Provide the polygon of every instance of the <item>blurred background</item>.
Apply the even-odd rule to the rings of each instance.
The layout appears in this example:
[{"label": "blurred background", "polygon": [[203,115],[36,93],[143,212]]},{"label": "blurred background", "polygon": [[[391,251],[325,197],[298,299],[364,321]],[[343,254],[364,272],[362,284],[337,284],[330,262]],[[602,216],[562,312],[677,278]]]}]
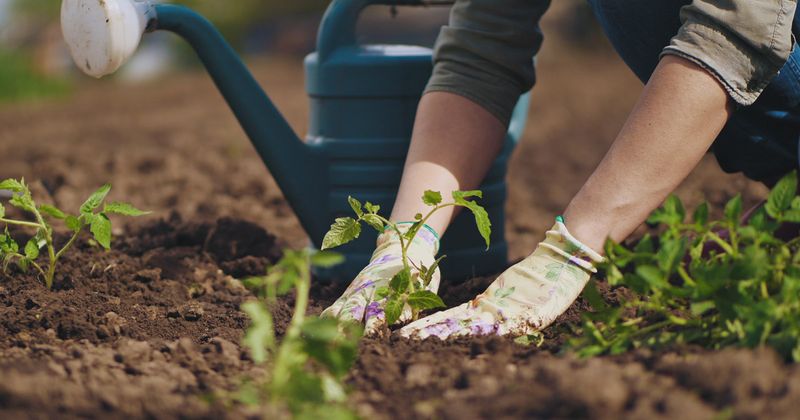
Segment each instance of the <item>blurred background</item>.
[{"label": "blurred background", "polygon": [[[62,39],[59,23],[60,0],[0,0],[0,100],[5,102],[67,95],[81,79],[71,61]],[[217,26],[236,49],[248,57],[269,54],[302,56],[314,50],[316,28],[329,0],[240,0],[230,1],[208,0],[175,0],[171,3],[182,4],[193,8],[209,18]],[[448,7],[398,8],[376,6],[367,9],[361,21],[359,31],[364,42],[380,42],[432,45],[440,26],[447,21]],[[157,33],[146,36],[142,46],[136,55],[114,78],[123,82],[150,80],[164,75],[177,69],[185,69],[196,65],[193,55],[184,44],[168,34]],[[560,31],[577,45],[591,45],[598,34],[586,2],[565,1],[563,5],[554,6],[561,18]]]},{"label": "blurred background", "polygon": [[[154,212],[152,218],[176,217],[191,221],[231,216],[258,223],[277,235],[285,246],[297,248],[307,245],[306,237],[279,190],[212,82],[184,43],[170,34],[147,34],[144,45],[116,75],[97,81],[77,72],[63,44],[59,26],[60,0],[0,0],[0,178],[24,177],[63,209],[77,208],[85,195],[108,181],[114,184],[113,198],[128,201]],[[533,90],[527,127],[509,167],[506,231],[512,261],[528,254],[600,161],[643,88],[605,40],[585,0],[554,0],[542,23],[545,40],[537,59],[537,85]],[[254,75],[301,138],[307,132],[309,104],[304,85],[303,56],[314,49],[317,28],[328,0],[173,0],[197,9],[215,23],[245,58]],[[448,7],[392,8],[374,5],[363,12],[357,33],[363,42],[432,45],[441,26],[447,21]],[[764,196],[764,188],[737,175],[724,175],[709,155],[677,191],[691,206],[706,198],[717,204],[742,191],[747,205]],[[149,222],[144,218],[126,222],[132,225]]]}]

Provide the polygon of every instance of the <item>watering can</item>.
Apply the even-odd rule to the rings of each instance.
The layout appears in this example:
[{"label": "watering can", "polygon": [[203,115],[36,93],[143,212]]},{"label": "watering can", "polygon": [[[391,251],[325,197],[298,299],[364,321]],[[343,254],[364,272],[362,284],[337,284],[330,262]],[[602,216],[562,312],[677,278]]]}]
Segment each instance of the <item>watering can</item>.
[{"label": "watering can", "polygon": [[[113,73],[135,52],[144,33],[159,30],[170,31],[184,38],[194,49],[273,176],[310,239],[312,248],[319,248],[334,218],[351,214],[347,196],[378,204],[387,213],[393,206],[410,140],[417,105],[432,70],[432,51],[428,48],[404,45],[363,45],[358,42],[355,29],[362,10],[370,5],[426,5],[426,0],[333,0],[322,19],[317,38],[317,50],[305,59],[306,88],[310,99],[310,122],[305,142],[300,140],[227,42],[209,21],[189,8],[143,0],[62,0],[62,30],[76,65],[88,75],[100,77]],[[527,93],[521,97],[514,112],[503,150],[480,187],[484,194],[481,204],[486,208],[493,225],[489,250],[477,230],[469,212],[462,212],[454,221],[441,245],[442,252],[448,256],[440,266],[449,279],[464,279],[474,276],[499,272],[507,266],[507,245],[504,236],[505,177],[509,156],[524,128],[528,105]],[[367,264],[374,248],[376,232],[366,228],[359,239],[337,250],[346,256],[344,264],[316,273],[318,278],[349,281]]]}]

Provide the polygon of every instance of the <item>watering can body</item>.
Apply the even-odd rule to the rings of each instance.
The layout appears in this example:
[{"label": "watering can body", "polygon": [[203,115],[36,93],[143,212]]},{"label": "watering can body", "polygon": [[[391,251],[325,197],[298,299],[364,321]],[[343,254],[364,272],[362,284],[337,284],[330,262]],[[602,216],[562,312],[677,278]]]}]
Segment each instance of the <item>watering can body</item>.
[{"label": "watering can body", "polygon": [[[423,47],[396,45],[362,45],[357,42],[355,28],[361,11],[369,5],[419,5],[424,0],[333,0],[323,18],[318,35],[317,50],[305,59],[306,84],[311,106],[308,132],[305,143],[299,139],[229,45],[209,21],[186,7],[161,4],[151,4],[150,0],[65,0],[62,4],[62,28],[78,28],[72,33],[64,33],[76,63],[86,72],[97,77],[114,72],[131,52],[130,36],[115,38],[116,34],[140,29],[172,31],[182,37],[192,46],[278,184],[310,238],[312,247],[317,249],[334,218],[352,214],[347,196],[380,205],[384,215],[391,210],[399,185],[412,131],[416,108],[432,70],[432,50]],[[485,194],[480,202],[486,209],[493,225],[489,250],[475,227],[471,214],[463,211],[454,221],[441,245],[441,252],[447,256],[440,266],[448,279],[461,279],[501,271],[507,265],[507,244],[504,237],[505,176],[510,153],[524,129],[529,96],[523,94],[514,112],[503,150],[480,188]],[[349,281],[369,262],[377,234],[373,229],[363,229],[360,238],[337,250],[346,256],[345,263],[316,273],[316,278]],[[126,19],[115,28],[115,20],[122,8],[113,5],[126,2],[139,11],[136,19]],[[108,33],[101,48],[86,50],[103,30]],[[85,13],[87,5],[102,9],[103,13]],[[107,51],[120,51],[108,60]],[[94,25],[93,32],[80,29]],[[107,63],[104,68],[89,63]],[[101,57],[89,56],[89,52],[98,53]]]}]

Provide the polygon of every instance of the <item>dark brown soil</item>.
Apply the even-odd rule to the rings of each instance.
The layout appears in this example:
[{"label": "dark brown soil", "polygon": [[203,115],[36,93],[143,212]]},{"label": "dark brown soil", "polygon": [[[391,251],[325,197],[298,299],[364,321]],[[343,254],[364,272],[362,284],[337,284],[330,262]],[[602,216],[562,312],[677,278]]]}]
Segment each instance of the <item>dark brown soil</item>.
[{"label": "dark brown soil", "polygon": [[[262,273],[266,264],[280,256],[274,237],[255,224],[226,218],[214,223],[184,222],[174,215],[125,233],[110,253],[84,244],[66,259],[54,291],[47,290],[31,275],[13,272],[0,278],[0,418],[246,418],[245,408],[206,402],[206,397],[234,390],[242,377],[257,372],[240,342],[247,320],[237,307],[250,295],[230,273],[246,276]],[[489,338],[415,342],[396,338],[364,340],[357,363],[349,379],[353,404],[364,417],[381,418],[623,418],[708,418],[729,412],[739,418],[791,418],[800,406],[800,367],[781,362],[771,350],[728,350],[717,352],[686,349],[664,354],[635,353],[630,355],[582,360],[558,353],[586,304],[579,300],[548,332],[543,347],[521,346],[507,339]],[[444,299],[452,305],[481,290],[492,280],[489,276],[444,288]],[[312,312],[318,313],[342,287],[315,285]],[[275,315],[281,331],[289,320],[291,300],[283,300]],[[614,291],[604,291],[612,301]],[[228,238],[220,248],[218,239]]]},{"label": "dark brown soil", "polygon": [[[115,225],[114,251],[105,252],[82,241],[64,258],[54,291],[47,291],[33,276],[15,271],[0,275],[0,418],[242,418],[247,411],[204,402],[208,395],[234,389],[243,375],[257,372],[239,343],[248,318],[237,308],[250,294],[234,279],[261,272],[286,247],[305,247],[306,237],[278,190],[204,73],[176,75],[157,84],[128,86],[93,81],[68,101],[0,107],[0,177],[26,177],[44,198],[73,210],[90,191],[109,180],[115,185],[111,196],[153,211],[155,215]],[[800,408],[800,367],[783,363],[769,349],[711,351],[683,348],[667,354],[638,353],[582,361],[560,352],[584,304],[581,300],[549,330],[543,348],[523,347],[504,339],[410,342],[398,339],[364,340],[358,362],[350,377],[353,404],[365,418],[517,418],[521,417],[592,418],[796,418]],[[506,227],[513,261],[528,254],[601,158],[640,90],[639,83],[603,43],[592,49],[576,49],[556,35],[549,35],[538,61],[538,81],[527,131],[511,162]],[[256,74],[291,124],[303,133],[307,116],[300,58],[292,57],[255,62]],[[736,175],[722,175],[712,157],[707,157],[677,193],[691,204],[705,197],[717,205],[741,191],[747,204],[763,199],[765,188]],[[443,297],[449,305],[461,303],[484,289],[492,277],[443,286]],[[344,285],[315,285],[311,312],[318,313]],[[289,315],[291,298],[284,300],[276,315],[281,331]],[[556,9],[544,29],[547,35],[559,23]]]}]

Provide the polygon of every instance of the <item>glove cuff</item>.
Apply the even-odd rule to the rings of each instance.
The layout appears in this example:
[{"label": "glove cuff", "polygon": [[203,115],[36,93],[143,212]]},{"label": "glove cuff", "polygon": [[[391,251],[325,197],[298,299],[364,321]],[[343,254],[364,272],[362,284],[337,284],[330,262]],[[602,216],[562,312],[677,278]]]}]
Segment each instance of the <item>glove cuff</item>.
[{"label": "glove cuff", "polygon": [[604,262],[605,258],[598,253],[582,243],[570,234],[564,222],[563,218],[560,216],[556,218],[556,223],[550,230],[546,232],[546,239],[540,245],[560,255],[572,263],[591,273],[597,273],[595,265]]}]

